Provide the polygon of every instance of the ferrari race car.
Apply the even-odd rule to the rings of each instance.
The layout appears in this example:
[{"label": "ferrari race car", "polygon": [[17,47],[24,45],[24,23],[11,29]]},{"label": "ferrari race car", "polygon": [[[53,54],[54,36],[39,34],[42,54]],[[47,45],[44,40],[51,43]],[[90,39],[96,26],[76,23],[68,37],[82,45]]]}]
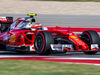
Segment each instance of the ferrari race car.
[{"label": "ferrari race car", "polygon": [[[8,21],[6,23],[2,24],[1,23],[1,27],[0,32],[1,30],[0,37],[0,50],[2,50],[15,51],[20,53],[23,52],[30,52],[35,51],[36,53],[45,55],[48,54],[55,52],[66,52],[73,51],[71,52],[75,51],[78,52],[76,51],[81,51],[85,53],[86,54],[94,54],[98,52],[100,47],[100,40],[99,36],[97,32],[93,30],[89,30],[85,31],[81,34],[76,35],[68,29],[63,29],[65,28],[57,26],[55,27],[47,27],[43,26],[39,23],[36,23],[35,20],[34,16],[36,16],[36,14],[26,14],[30,17],[20,18],[19,18],[16,20],[11,24],[7,26],[8,25],[6,25]],[[2,26],[3,24],[4,28]]]}]

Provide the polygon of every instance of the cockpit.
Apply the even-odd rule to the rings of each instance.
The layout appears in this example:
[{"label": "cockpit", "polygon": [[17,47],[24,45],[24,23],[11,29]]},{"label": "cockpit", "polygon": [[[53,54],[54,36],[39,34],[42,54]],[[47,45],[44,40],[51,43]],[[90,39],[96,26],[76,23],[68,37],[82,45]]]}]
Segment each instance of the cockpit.
[{"label": "cockpit", "polygon": [[[48,29],[44,27],[44,29],[40,23],[35,23],[34,15],[35,16],[37,15],[35,14],[29,14],[27,15],[31,17],[19,18],[13,22],[10,26],[11,27],[6,27],[6,28],[5,32],[10,30],[19,29],[24,29],[37,30],[43,30]],[[4,26],[5,26],[5,25],[4,24]],[[3,27],[2,28],[3,30]],[[32,27],[33,27],[33,28],[32,29]]]},{"label": "cockpit", "polygon": [[17,20],[12,24],[11,23],[10,30],[19,29],[31,29],[31,27],[37,27],[38,30],[42,30],[42,25],[39,23],[35,23],[35,19],[31,18],[33,19],[27,18],[28,19],[21,18]]}]

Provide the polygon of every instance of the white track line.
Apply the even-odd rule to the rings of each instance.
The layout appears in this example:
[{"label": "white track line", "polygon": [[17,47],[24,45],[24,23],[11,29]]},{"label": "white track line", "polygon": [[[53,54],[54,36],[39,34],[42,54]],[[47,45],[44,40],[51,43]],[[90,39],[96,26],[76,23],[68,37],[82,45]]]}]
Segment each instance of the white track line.
[{"label": "white track line", "polygon": [[34,57],[32,58],[37,57],[42,57],[40,58],[44,57],[44,59],[63,59],[61,60],[66,59],[70,59],[83,60],[100,60],[100,58],[86,58],[80,57],[82,58],[76,57],[66,57],[54,56],[28,56],[24,55],[26,56],[14,55],[15,56],[11,55],[0,55],[0,58],[4,58],[17,57]]},{"label": "white track line", "polygon": [[56,58],[55,57],[53,58],[45,58],[48,59],[70,59],[83,60],[100,60],[100,58],[84,58],[72,57],[66,57],[68,58],[64,57],[60,57]]},{"label": "white track line", "polygon": [[100,66],[100,64],[96,64],[90,63],[77,63],[67,62],[63,62],[61,63],[72,64],[82,64],[89,65],[93,65]]}]

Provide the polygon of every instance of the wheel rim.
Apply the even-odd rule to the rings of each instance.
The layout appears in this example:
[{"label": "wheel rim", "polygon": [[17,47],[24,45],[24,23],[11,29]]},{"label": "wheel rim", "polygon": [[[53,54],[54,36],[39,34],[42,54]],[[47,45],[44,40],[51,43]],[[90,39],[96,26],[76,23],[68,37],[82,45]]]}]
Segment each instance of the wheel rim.
[{"label": "wheel rim", "polygon": [[43,46],[43,40],[42,36],[37,36],[36,42],[35,45],[38,50],[41,50]]}]

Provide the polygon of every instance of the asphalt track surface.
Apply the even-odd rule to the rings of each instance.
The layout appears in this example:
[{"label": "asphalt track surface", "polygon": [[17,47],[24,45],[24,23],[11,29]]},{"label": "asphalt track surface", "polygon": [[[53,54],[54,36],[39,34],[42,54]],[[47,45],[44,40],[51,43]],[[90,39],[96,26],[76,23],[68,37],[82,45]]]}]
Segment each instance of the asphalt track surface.
[{"label": "asphalt track surface", "polygon": [[[78,58],[76,57],[89,58],[100,58],[100,52],[96,53],[98,54],[92,55],[87,55],[82,52],[67,52],[65,53],[59,53],[47,55],[44,55],[44,56],[57,57],[75,57]],[[43,56],[43,55],[39,55],[33,52],[30,52],[26,54],[23,53],[21,54],[14,52],[5,51],[1,51],[0,54],[0,56],[9,56],[7,57],[12,56],[19,56],[17,57],[22,56],[26,56],[27,57],[28,56],[33,57],[36,56],[34,57],[39,56],[39,57]]]},{"label": "asphalt track surface", "polygon": [[[36,22],[40,23],[44,26],[57,26],[72,27],[100,27],[100,15],[50,15],[36,14],[38,15],[34,18],[36,18]],[[13,16],[14,18],[14,20],[20,17],[24,17],[27,15],[25,14],[0,14],[0,16]]]},{"label": "asphalt track surface", "polygon": [[[100,15],[94,16],[96,15],[43,15],[39,14],[36,18],[35,16],[37,22],[38,22],[45,26],[57,26],[55,25],[59,26],[63,26],[70,27],[68,26],[73,27],[100,27]],[[84,58],[100,58],[100,52],[96,53],[98,54],[92,55],[86,55],[82,52],[66,52],[68,53],[58,54],[50,54],[49,57],[66,57],[70,58],[70,57],[74,58],[72,57],[79,58],[77,57]],[[32,53],[23,54],[19,54],[15,52],[5,52],[1,51],[0,53],[0,57],[15,57],[13,56],[18,57],[41,57],[40,55]],[[24,14],[0,14],[0,16],[13,16],[14,18],[14,20],[18,18],[19,17],[23,17],[27,16]],[[46,57],[48,57],[47,55]]]}]

